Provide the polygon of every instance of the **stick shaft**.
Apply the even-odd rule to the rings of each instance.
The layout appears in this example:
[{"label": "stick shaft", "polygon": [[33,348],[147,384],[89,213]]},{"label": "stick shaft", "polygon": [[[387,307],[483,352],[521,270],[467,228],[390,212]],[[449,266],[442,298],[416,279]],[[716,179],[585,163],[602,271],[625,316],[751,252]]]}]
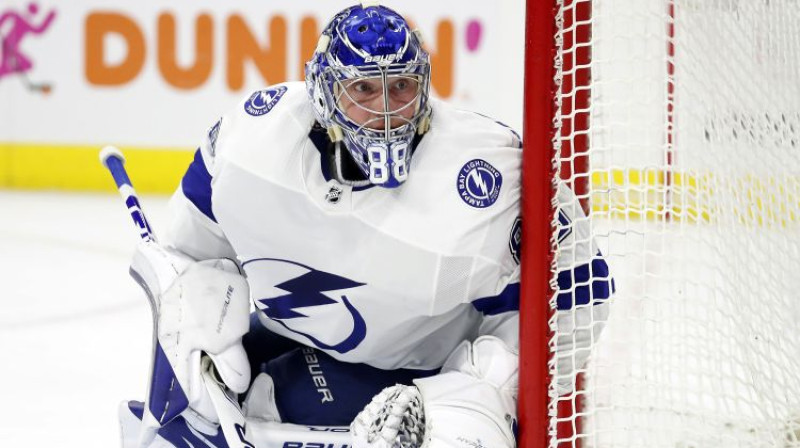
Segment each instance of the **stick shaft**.
[{"label": "stick shaft", "polygon": [[145,241],[156,241],[155,235],[150,226],[142,208],[137,194],[135,190],[124,166],[124,158],[117,148],[107,147],[102,150],[100,157],[103,164],[110,172],[117,186],[119,192],[125,201],[126,205],[139,234],[140,238]]}]

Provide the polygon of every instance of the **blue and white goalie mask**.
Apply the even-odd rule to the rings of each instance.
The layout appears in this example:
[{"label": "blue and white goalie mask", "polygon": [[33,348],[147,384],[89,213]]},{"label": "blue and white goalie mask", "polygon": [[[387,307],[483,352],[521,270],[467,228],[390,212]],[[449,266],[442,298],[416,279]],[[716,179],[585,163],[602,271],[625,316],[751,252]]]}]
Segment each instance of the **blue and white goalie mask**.
[{"label": "blue and white goalie mask", "polygon": [[327,128],[332,140],[339,146],[342,142],[371,184],[392,188],[399,186],[408,178],[413,138],[427,130],[430,114],[429,98],[430,82],[430,67],[429,54],[423,49],[418,35],[410,30],[405,19],[391,9],[364,3],[339,12],[324,30],[312,59],[306,65],[306,84],[318,121]]}]

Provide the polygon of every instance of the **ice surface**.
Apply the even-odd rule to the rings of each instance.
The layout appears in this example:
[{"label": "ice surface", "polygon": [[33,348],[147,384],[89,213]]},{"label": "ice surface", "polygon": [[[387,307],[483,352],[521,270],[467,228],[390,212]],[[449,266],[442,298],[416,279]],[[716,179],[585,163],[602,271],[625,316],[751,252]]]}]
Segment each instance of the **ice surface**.
[{"label": "ice surface", "polygon": [[[106,448],[120,446],[116,410],[119,401],[144,398],[150,359],[151,323],[149,306],[144,295],[128,274],[128,263],[138,239],[122,199],[118,195],[44,192],[22,192],[0,191],[0,357],[0,447],[15,447]],[[167,196],[144,196],[142,205],[157,233],[163,218]]]}]

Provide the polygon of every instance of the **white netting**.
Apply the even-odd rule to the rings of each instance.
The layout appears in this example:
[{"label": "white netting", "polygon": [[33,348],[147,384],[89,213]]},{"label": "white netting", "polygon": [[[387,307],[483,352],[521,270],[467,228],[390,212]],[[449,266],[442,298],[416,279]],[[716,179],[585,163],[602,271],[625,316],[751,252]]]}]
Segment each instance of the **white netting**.
[{"label": "white netting", "polygon": [[[800,0],[592,0],[590,15],[575,16],[583,0],[565,1],[566,33],[574,33],[579,25],[591,26],[591,40],[583,43],[567,35],[562,55],[579,69],[583,62],[574,58],[576,45],[590,45],[589,165],[591,180],[586,191],[569,179],[590,214],[588,222],[615,279],[616,289],[610,318],[583,371],[581,389],[560,401],[573,403],[581,418],[561,412],[560,421],[578,429],[574,435],[559,430],[558,446],[637,447],[800,447],[800,360]],[[561,152],[561,163],[580,175],[574,156]],[[570,103],[580,86],[566,85],[562,104]],[[560,146],[572,147],[579,130],[565,134]]]}]

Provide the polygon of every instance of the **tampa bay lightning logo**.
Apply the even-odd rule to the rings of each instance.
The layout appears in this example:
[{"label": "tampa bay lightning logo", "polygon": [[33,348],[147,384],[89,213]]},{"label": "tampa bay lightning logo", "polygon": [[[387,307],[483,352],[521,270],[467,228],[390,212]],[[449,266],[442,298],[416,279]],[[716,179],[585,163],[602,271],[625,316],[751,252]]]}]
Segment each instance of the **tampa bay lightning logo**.
[{"label": "tampa bay lightning logo", "polygon": [[[355,349],[366,337],[366,322],[347,297],[346,290],[362,286],[365,284],[287,260],[267,258],[246,261],[243,266],[248,275],[254,300],[262,313],[291,332],[305,337],[317,347],[321,349],[345,353]],[[352,322],[352,328],[348,334],[341,334],[340,329],[349,327],[348,322]]]},{"label": "tampa bay lightning logo", "polygon": [[287,90],[286,86],[281,86],[279,87],[267,89],[256,92],[246,101],[244,108],[247,113],[253,116],[261,116],[271,111]]},{"label": "tampa bay lightning logo", "polygon": [[479,159],[475,159],[466,163],[460,170],[457,181],[457,186],[459,194],[463,201],[472,207],[481,208],[485,208],[490,206],[495,203],[499,195],[502,184],[502,175],[498,170],[486,161]]}]

